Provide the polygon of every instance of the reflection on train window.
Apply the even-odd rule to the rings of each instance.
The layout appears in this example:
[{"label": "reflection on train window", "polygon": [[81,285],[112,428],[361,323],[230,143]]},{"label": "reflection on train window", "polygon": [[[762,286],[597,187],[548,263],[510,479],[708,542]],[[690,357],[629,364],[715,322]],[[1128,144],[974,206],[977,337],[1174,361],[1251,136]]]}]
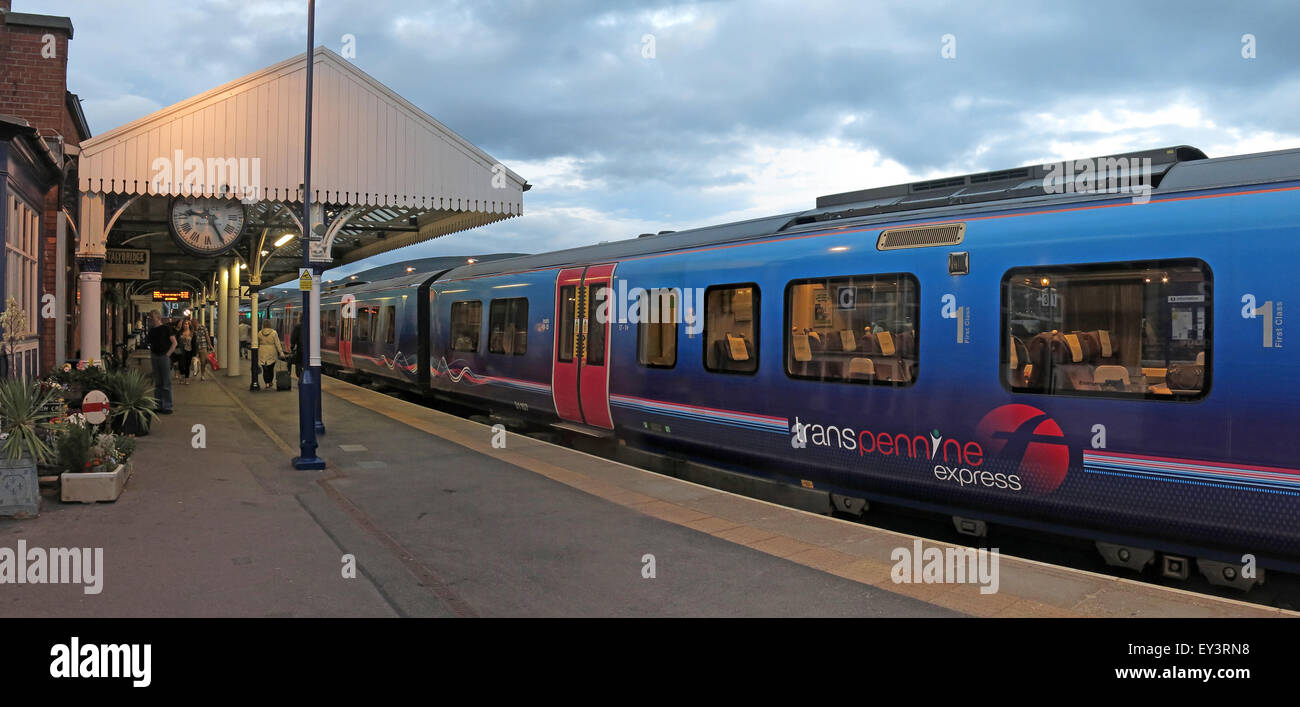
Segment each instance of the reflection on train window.
[{"label": "reflection on train window", "polygon": [[1009,271],[1003,280],[1001,366],[1004,383],[1015,392],[1186,400],[1202,398],[1209,389],[1212,330],[1212,279],[1208,266],[1196,259],[1098,265],[1022,268]]},{"label": "reflection on train window", "polygon": [[336,348],[338,341],[338,321],[339,309],[327,309],[322,314],[324,337],[324,345],[328,348]]},{"label": "reflection on train window", "polygon": [[598,322],[597,311],[597,303],[601,301],[598,297],[599,292],[608,286],[602,284],[588,285],[587,295],[585,324],[587,328],[588,339],[586,345],[586,363],[594,365],[603,365],[605,357],[606,329],[609,325],[608,321],[604,323]]},{"label": "reflection on train window", "polygon": [[386,344],[395,344],[395,305],[385,305],[382,314],[382,331],[384,332],[383,341]]},{"label": "reflection on train window", "polygon": [[677,323],[682,318],[677,308],[680,301],[678,290],[670,288],[655,288],[641,293],[639,300],[639,315],[637,332],[638,340],[638,362],[645,366],[670,368],[676,365],[677,353]]},{"label": "reflection on train window", "polygon": [[450,333],[452,351],[478,352],[481,326],[482,305],[480,301],[461,301],[452,303]]},{"label": "reflection on train window", "polygon": [[758,370],[758,324],[760,299],[758,286],[752,284],[709,287],[705,292],[704,352],[706,369],[715,372],[752,374]]},{"label": "reflection on train window", "polygon": [[524,298],[494,299],[490,302],[489,322],[490,337],[488,349],[490,353],[521,355],[526,353],[528,326],[528,300]]},{"label": "reflection on train window", "polygon": [[577,307],[576,306],[576,286],[565,286],[560,288],[561,312],[557,322],[558,328],[557,334],[559,349],[557,357],[559,361],[568,362],[573,360],[575,347],[575,325]]},{"label": "reflection on train window", "polygon": [[786,289],[785,347],[785,370],[790,377],[826,381],[902,386],[914,383],[918,374],[919,283],[913,275],[893,274],[810,279],[791,282]]},{"label": "reflection on train window", "polygon": [[378,307],[371,307],[357,306],[357,321],[355,325],[355,341],[360,342],[367,342],[373,339],[374,324],[378,314]]}]

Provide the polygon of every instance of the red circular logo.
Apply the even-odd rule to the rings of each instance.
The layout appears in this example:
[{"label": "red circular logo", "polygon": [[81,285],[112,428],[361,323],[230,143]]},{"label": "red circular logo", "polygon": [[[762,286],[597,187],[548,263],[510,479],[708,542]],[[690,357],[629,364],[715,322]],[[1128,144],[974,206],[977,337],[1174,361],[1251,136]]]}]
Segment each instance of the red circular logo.
[{"label": "red circular logo", "polygon": [[1021,404],[1009,404],[998,407],[986,414],[976,428],[976,434],[981,439],[987,455],[1002,459],[1017,470],[1025,488],[1032,493],[1040,495],[1051,493],[1059,487],[1066,477],[1070,461],[1070,450],[1060,426],[1045,412],[1032,406]]}]

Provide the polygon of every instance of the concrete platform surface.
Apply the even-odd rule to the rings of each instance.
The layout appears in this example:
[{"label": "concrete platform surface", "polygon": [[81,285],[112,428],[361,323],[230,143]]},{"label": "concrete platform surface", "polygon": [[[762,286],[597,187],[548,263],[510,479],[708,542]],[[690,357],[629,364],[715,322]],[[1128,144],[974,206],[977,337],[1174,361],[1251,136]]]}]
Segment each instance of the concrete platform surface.
[{"label": "concrete platform surface", "polygon": [[[250,392],[244,379],[225,378],[176,388],[176,414],[161,419],[139,445],[134,476],[118,502],[68,506],[48,497],[37,520],[0,520],[0,547],[103,547],[105,568],[102,593],[87,596],[80,585],[0,584],[0,616],[964,616],[1281,616],[1279,610],[1001,556],[998,593],[981,594],[976,584],[894,584],[892,551],[913,546],[913,537],[748,499],[513,434],[496,449],[490,427],[335,380],[325,379],[325,423],[319,454],[330,464],[325,472],[293,471],[287,460],[296,454],[297,392]],[[355,578],[344,577],[347,554],[355,558]]]}]

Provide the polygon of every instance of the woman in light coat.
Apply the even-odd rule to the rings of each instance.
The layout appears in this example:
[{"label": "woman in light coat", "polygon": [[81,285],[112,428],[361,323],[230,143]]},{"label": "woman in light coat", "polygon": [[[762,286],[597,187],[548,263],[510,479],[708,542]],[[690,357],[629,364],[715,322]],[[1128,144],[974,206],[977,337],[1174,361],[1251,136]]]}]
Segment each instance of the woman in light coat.
[{"label": "woman in light coat", "polygon": [[273,385],[276,365],[285,354],[277,331],[268,325],[258,331],[258,362],[262,369],[265,390],[275,390]]}]

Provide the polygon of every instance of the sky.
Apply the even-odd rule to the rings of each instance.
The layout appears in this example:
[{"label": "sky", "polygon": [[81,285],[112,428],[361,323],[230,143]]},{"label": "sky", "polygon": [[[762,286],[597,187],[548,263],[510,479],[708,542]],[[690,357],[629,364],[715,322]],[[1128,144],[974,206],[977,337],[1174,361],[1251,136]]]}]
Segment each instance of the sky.
[{"label": "sky", "polygon": [[[717,2],[318,0],[315,41],[341,53],[345,34],[355,38],[355,64],[528,180],[522,217],[427,242],[331,271],[335,277],[379,264],[421,257],[504,251],[537,252],[812,208],[819,195],[931,178],[1182,144],[1197,146],[1212,157],[1300,147],[1300,8],[1298,2],[969,2],[757,1]],[[77,32],[69,50],[69,89],[80,96],[92,132],[98,134],[304,51],[306,0],[14,0],[14,11],[69,16]]]}]

